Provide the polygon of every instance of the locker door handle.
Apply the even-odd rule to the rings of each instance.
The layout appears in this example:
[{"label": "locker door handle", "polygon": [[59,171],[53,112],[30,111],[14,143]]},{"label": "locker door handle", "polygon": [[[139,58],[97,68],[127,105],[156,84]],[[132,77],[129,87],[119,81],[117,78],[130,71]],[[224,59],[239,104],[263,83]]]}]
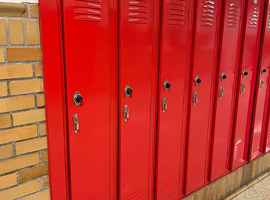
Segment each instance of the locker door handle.
[{"label": "locker door handle", "polygon": [[221,87],[220,86],[219,93],[219,99],[221,99],[222,98],[224,93],[224,89]]},{"label": "locker door handle", "polygon": [[166,98],[163,98],[163,106],[162,104],[163,113],[165,113],[167,109],[167,102]]},{"label": "locker door handle", "polygon": [[260,90],[261,90],[263,86],[263,82],[264,83],[262,79],[260,79],[259,91]]},{"label": "locker door handle", "polygon": [[78,114],[74,114],[73,116],[74,128],[74,133],[77,134],[79,130],[79,123],[78,118]]},{"label": "locker door handle", "polygon": [[240,94],[242,94],[245,90],[245,84],[243,83],[241,83],[241,87]]},{"label": "locker door handle", "polygon": [[197,104],[198,100],[198,93],[195,91],[193,94],[193,105],[195,106]]},{"label": "locker door handle", "polygon": [[127,105],[124,105],[124,122],[127,122],[129,118],[129,109]]}]

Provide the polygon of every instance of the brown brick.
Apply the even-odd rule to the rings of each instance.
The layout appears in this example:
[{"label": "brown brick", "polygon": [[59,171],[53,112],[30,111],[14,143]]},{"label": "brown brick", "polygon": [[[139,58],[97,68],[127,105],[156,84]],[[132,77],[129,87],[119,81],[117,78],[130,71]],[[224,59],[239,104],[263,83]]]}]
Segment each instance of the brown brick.
[{"label": "brown brick", "polygon": [[12,97],[10,98],[0,99],[0,113],[13,111],[25,109],[34,108],[35,106],[35,99],[34,95],[31,95],[29,96]]},{"label": "brown brick", "polygon": [[20,125],[33,123],[43,121],[45,120],[45,110],[43,109],[36,109],[38,110],[24,111],[26,112],[14,113],[12,114],[13,118],[13,125],[15,126]]},{"label": "brown brick", "polygon": [[27,39],[27,43],[30,45],[36,45],[40,44],[40,36],[39,25],[39,21],[26,21],[26,29]]},{"label": "brown brick", "polygon": [[38,164],[39,164],[39,153],[34,153],[36,154],[32,154],[20,157],[14,158],[1,162],[0,174],[4,174],[10,172],[27,167],[32,166]]},{"label": "brown brick", "polygon": [[7,39],[6,35],[5,20],[4,19],[0,19],[0,45],[7,45],[7,40],[6,37]]},{"label": "brown brick", "polygon": [[32,195],[24,198],[21,200],[50,200],[50,191],[48,190],[44,190],[46,191],[42,191],[38,193]]},{"label": "brown brick", "polygon": [[44,95],[45,94],[38,94],[37,97],[38,107],[45,106]]},{"label": "brown brick", "polygon": [[39,126],[40,132],[41,137],[42,136],[46,135],[46,124],[44,123],[45,124],[40,124]]},{"label": "brown brick", "polygon": [[24,42],[24,36],[23,21],[21,20],[9,20],[8,22],[9,30],[10,42],[12,45],[16,45],[20,44],[20,45],[24,44],[25,40]]},{"label": "brown brick", "polygon": [[31,4],[30,7],[30,16],[33,18],[39,18],[39,15],[38,4]]},{"label": "brown brick", "polygon": [[11,95],[24,94],[30,93],[41,92],[43,91],[43,80],[41,79],[32,79],[34,80],[30,80],[14,81],[10,82],[10,93]]},{"label": "brown brick", "polygon": [[4,49],[2,48],[0,48],[0,63],[1,63],[5,62]]},{"label": "brown brick", "polygon": [[41,182],[40,180],[36,180],[20,185],[19,185],[10,189],[0,192],[0,199],[7,200],[17,199],[17,198],[33,193],[38,191],[41,190]]},{"label": "brown brick", "polygon": [[[0,129],[3,128],[7,128],[11,127],[11,118],[10,114],[6,114],[8,115],[0,115],[0,123],[1,121],[0,125]],[[0,141],[1,141],[2,136],[1,134]]]},{"label": "brown brick", "polygon": [[17,65],[1,65],[0,68],[0,79],[11,79],[18,78],[33,77],[33,69],[31,64],[19,64]]},{"label": "brown brick", "polygon": [[14,154],[13,149],[13,145],[3,145],[5,146],[0,146],[0,159],[9,158],[7,157],[12,157]]},{"label": "brown brick", "polygon": [[43,151],[41,154],[42,162],[47,162],[48,160],[48,151]]},{"label": "brown brick", "polygon": [[26,5],[19,3],[12,3],[0,2],[0,16],[3,17],[26,17],[28,16],[27,9]]},{"label": "brown brick", "polygon": [[17,184],[17,182],[16,173],[12,173],[14,174],[11,174],[3,176],[0,177],[0,190],[5,188],[10,187]]},{"label": "brown brick", "polygon": [[49,177],[45,177],[44,179],[43,177],[43,189],[48,188],[49,188],[50,184],[49,181]]},{"label": "brown brick", "polygon": [[16,154],[18,155],[27,153],[40,150],[42,149],[46,149],[47,147],[47,138],[45,137],[41,137],[43,138],[38,138],[30,140],[19,142],[16,143]]},{"label": "brown brick", "polygon": [[45,165],[39,165],[41,166],[34,167],[18,172],[19,179],[19,183],[23,183],[30,180],[43,176],[48,174],[48,164],[43,164]]},{"label": "brown brick", "polygon": [[7,96],[8,92],[7,94],[7,82],[0,82],[0,96]]},{"label": "brown brick", "polygon": [[34,48],[7,48],[7,59],[9,62],[30,61],[41,61],[41,48],[37,47],[38,48],[32,47]]},{"label": "brown brick", "polygon": [[43,73],[42,64],[40,63],[36,64],[35,65],[35,75],[38,76],[43,76]]},{"label": "brown brick", "polygon": [[[23,140],[35,137],[37,137],[37,125],[30,125],[32,126],[28,126],[11,129],[0,131],[0,136],[1,134],[0,140],[0,144],[3,144],[11,142]],[[1,118],[0,120],[1,122]]]}]

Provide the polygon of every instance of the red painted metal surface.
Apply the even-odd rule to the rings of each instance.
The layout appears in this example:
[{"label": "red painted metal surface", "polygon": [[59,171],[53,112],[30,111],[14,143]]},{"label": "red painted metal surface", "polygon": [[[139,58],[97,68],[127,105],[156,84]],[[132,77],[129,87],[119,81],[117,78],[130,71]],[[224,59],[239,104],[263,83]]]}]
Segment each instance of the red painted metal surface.
[{"label": "red painted metal surface", "polygon": [[[264,7],[264,0],[258,0],[256,1],[252,0],[247,0],[246,13],[243,33],[243,40],[241,58],[238,81],[238,86],[235,117],[234,130],[232,150],[231,163],[231,169],[234,170],[242,166],[247,162],[247,158],[249,139],[251,124],[252,113],[254,100],[254,93],[256,80],[258,59],[260,45],[261,35],[261,31],[263,15]],[[245,70],[249,74],[244,77]]]},{"label": "red painted metal surface", "polygon": [[269,14],[270,16],[269,5],[269,0],[266,4],[263,29],[263,33],[261,43],[260,57],[257,75],[257,79],[255,95],[256,99],[255,100],[253,114],[253,120],[251,132],[250,146],[249,153],[249,157],[250,161],[255,159],[264,153],[264,143],[268,112],[269,96],[269,83],[270,61],[269,57],[270,53],[270,21]]},{"label": "red painted metal surface", "polygon": [[[126,1],[120,0],[119,5],[119,97],[119,197],[121,200],[142,198],[143,199],[153,199],[153,190],[154,142],[154,120],[156,112],[152,112],[154,107],[156,110],[156,96],[152,96],[157,92],[152,91],[156,88],[156,63],[157,56],[156,54],[157,40],[153,37],[158,37],[157,32],[158,25],[154,23],[154,15],[157,15],[155,8],[159,5],[157,0],[141,1]],[[133,92],[128,98],[125,94],[125,90],[128,84]],[[129,119],[127,113],[129,111]]]},{"label": "red painted metal surface", "polygon": [[42,47],[42,55],[44,80],[45,98],[47,133],[49,161],[50,187],[51,200],[64,200],[69,199],[68,174],[67,144],[66,127],[66,119],[65,100],[64,75],[62,45],[62,33],[61,10],[61,5],[60,0],[40,0],[39,4],[40,16],[41,39]]},{"label": "red painted metal surface", "polygon": [[[63,19],[64,41],[66,84],[66,88],[69,147],[70,192],[71,199],[110,199],[112,196],[113,185],[116,191],[114,176],[116,168],[114,158],[116,153],[115,138],[113,123],[117,124],[117,120],[113,119],[116,114],[109,112],[112,110],[111,105],[116,110],[117,100],[110,92],[112,90],[116,91],[116,79],[111,80],[116,72],[116,64],[110,59],[110,55],[114,55],[115,44],[110,44],[109,38],[117,33],[110,32],[109,1],[90,3],[86,1],[69,0],[63,2]],[[77,107],[72,99],[77,90],[82,94],[83,102]],[[78,114],[79,126],[79,130],[76,135],[74,131],[74,122],[73,118],[74,114]],[[86,7],[87,13],[82,13],[81,7]]]},{"label": "red painted metal surface", "polygon": [[[193,1],[188,0],[184,1],[162,1],[161,28],[160,57],[159,80],[159,93],[158,116],[157,166],[156,167],[156,199],[174,199],[183,197],[184,181],[184,165],[181,161],[185,156],[185,151],[183,151],[182,142],[185,138],[185,120],[184,116],[187,114],[187,110],[184,106],[186,105],[185,93],[189,86],[188,73],[190,73],[189,65],[190,55],[190,48],[189,44],[192,37],[191,29],[190,28],[192,25],[189,19],[189,14],[193,14]],[[167,80],[171,85],[171,88],[165,90],[165,81]],[[167,101],[168,110],[164,110],[163,103],[163,99]]]},{"label": "red painted metal surface", "polygon": [[223,6],[223,14],[219,56],[219,66],[217,76],[215,104],[212,141],[212,148],[210,166],[210,180],[211,182],[223,176],[229,172],[229,168],[231,147],[231,141],[233,129],[234,115],[236,92],[237,87],[238,71],[241,47],[242,35],[242,29],[244,18],[244,10],[245,0],[225,0]]},{"label": "red painted metal surface", "polygon": [[[217,63],[219,40],[220,24],[222,5],[222,0],[216,0],[208,1],[204,0],[198,0],[196,3],[193,43],[193,53],[191,82],[189,119],[188,130],[187,156],[186,167],[186,185],[185,190],[187,195],[208,183],[210,148],[210,139],[212,127],[212,118],[214,99]],[[199,83],[196,86],[195,82]],[[201,84],[199,80],[199,79],[201,79]]]}]

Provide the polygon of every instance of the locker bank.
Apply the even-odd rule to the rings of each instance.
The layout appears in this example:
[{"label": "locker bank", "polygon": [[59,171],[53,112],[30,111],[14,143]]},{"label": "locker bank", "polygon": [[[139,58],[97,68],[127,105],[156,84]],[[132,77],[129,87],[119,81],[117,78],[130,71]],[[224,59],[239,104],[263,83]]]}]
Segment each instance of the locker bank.
[{"label": "locker bank", "polygon": [[270,109],[269,105],[270,35],[270,0],[40,0],[40,20],[43,57],[50,173],[51,199],[92,200],[179,200],[211,186],[223,178],[237,172],[242,167],[267,155],[270,150]]}]

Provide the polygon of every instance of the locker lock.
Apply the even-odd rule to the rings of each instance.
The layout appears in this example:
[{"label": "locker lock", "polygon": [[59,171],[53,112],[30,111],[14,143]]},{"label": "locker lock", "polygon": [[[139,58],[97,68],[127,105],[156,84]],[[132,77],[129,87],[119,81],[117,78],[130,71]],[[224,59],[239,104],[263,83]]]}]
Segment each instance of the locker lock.
[{"label": "locker lock", "polygon": [[200,76],[196,76],[195,80],[195,84],[196,86],[202,82],[202,80],[198,77]]},{"label": "locker lock", "polygon": [[166,92],[169,88],[171,88],[171,84],[167,81],[169,80],[165,80],[164,84],[164,88]]},{"label": "locker lock", "polygon": [[133,91],[129,85],[127,85],[125,89],[125,94],[127,98],[133,93]]},{"label": "locker lock", "polygon": [[244,77],[248,75],[248,73],[245,69],[243,72],[243,78],[246,78]]},{"label": "locker lock", "polygon": [[265,68],[262,68],[261,74],[263,74],[267,71],[266,70]]},{"label": "locker lock", "polygon": [[221,81],[225,80],[226,78],[227,80],[227,75],[223,72],[221,76]]},{"label": "locker lock", "polygon": [[76,106],[78,106],[82,103],[83,99],[82,94],[81,96],[80,92],[77,91],[74,96],[73,99],[74,102]]}]

